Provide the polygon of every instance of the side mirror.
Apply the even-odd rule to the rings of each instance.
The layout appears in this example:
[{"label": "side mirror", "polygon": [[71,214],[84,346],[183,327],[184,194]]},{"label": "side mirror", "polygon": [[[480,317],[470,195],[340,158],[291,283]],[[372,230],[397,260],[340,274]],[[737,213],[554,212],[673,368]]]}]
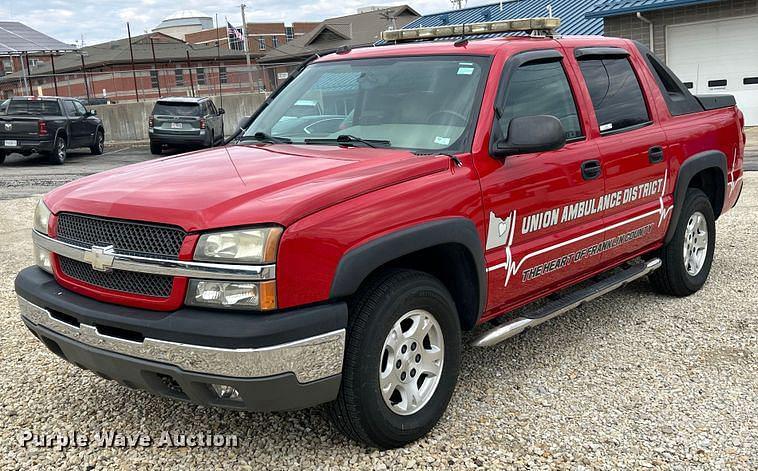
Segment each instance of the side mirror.
[{"label": "side mirror", "polygon": [[86,112],[87,117],[88,116],[97,116],[97,111],[95,109],[91,109]]},{"label": "side mirror", "polygon": [[491,150],[491,154],[496,157],[505,157],[511,155],[550,151],[562,148],[565,144],[565,131],[560,120],[553,116],[543,115],[512,118],[508,128],[508,134],[506,138],[497,140]]},{"label": "side mirror", "polygon": [[218,108],[217,113],[218,111],[218,115],[223,115],[225,114],[225,110],[222,108]]}]

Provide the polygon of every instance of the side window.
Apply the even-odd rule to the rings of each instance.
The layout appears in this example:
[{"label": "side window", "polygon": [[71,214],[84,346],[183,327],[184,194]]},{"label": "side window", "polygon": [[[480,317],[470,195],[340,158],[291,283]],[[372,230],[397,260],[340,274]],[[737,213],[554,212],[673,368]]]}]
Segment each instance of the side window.
[{"label": "side window", "polygon": [[579,64],[590,94],[601,133],[612,133],[650,122],[649,116],[640,85],[630,63],[627,58],[594,58],[580,61]]},{"label": "side window", "polygon": [[508,126],[513,118],[520,117],[542,115],[554,116],[560,120],[563,125],[566,135],[566,139],[575,139],[583,136],[573,95],[564,70],[559,60],[545,63],[528,63],[516,69],[510,77],[507,87],[505,102],[502,107],[502,117],[500,121],[503,127],[503,136],[507,136]]},{"label": "side window", "polygon": [[69,100],[65,100],[64,102],[63,100],[63,107],[67,116],[72,117],[73,117],[77,116],[76,109],[73,101]]},{"label": "side window", "polygon": [[702,111],[703,109],[701,105],[689,91],[693,86],[693,82],[682,83],[674,73],[644,45],[636,43],[637,48],[643,56],[663,96],[671,115],[675,116]]},{"label": "side window", "polygon": [[79,116],[84,116],[86,112],[86,110],[84,106],[79,102],[77,101],[73,101],[76,111],[76,115]]}]

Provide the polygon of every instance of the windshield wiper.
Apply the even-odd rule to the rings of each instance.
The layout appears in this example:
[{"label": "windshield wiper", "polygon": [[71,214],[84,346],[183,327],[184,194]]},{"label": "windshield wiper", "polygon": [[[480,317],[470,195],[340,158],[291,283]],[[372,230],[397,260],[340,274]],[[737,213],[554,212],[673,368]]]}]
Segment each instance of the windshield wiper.
[{"label": "windshield wiper", "polygon": [[241,136],[236,140],[239,142],[254,140],[256,141],[277,144],[289,144],[293,142],[288,138],[272,136],[263,132],[257,132],[250,136]]},{"label": "windshield wiper", "polygon": [[391,145],[391,141],[387,140],[365,139],[351,135],[343,134],[345,135],[339,135],[336,139],[328,138],[317,138],[305,139],[305,144],[329,144],[336,143],[340,145],[354,145],[359,143],[372,148],[383,147],[388,147]]}]

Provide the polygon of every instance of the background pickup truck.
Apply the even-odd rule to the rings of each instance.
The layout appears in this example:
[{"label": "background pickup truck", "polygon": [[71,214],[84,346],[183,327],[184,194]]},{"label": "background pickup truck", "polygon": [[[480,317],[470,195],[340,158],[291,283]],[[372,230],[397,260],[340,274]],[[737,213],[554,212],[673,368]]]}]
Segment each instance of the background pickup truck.
[{"label": "background pickup truck", "polygon": [[51,164],[63,164],[69,149],[81,147],[88,147],[93,155],[103,154],[105,134],[102,122],[96,115],[95,110],[88,110],[77,100],[69,98],[51,97],[14,97],[8,101],[5,114],[0,115],[0,164],[4,162],[6,155],[16,152],[25,155],[40,153],[47,155]]},{"label": "background pickup truck", "polygon": [[[545,33],[522,37],[444,40],[346,50],[316,59],[292,76],[224,147],[160,159],[81,179],[54,190],[39,202],[34,220],[35,265],[20,272],[15,281],[22,319],[42,342],[67,361],[134,388],[201,404],[260,411],[301,408],[325,402],[332,422],[350,437],[381,448],[401,446],[428,433],[443,414],[454,392],[464,353],[462,331],[477,329],[469,338],[476,347],[489,347],[635,280],[649,277],[651,287],[668,296],[694,295],[706,282],[714,255],[717,219],[736,204],[742,188],[743,117],[731,97],[696,98],[649,50],[627,39],[555,36]],[[461,26],[531,31],[557,26],[555,17]],[[397,42],[450,34],[450,27],[385,31],[385,39]],[[305,117],[301,112],[343,117],[337,127],[291,128],[281,125]],[[305,99],[319,105],[298,110]],[[505,402],[514,392],[498,391]]]}]

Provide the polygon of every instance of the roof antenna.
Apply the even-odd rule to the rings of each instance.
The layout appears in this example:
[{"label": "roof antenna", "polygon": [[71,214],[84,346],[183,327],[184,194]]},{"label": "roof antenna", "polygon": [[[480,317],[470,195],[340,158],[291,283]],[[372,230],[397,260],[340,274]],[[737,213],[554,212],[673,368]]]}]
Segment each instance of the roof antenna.
[{"label": "roof antenna", "polygon": [[454,42],[454,46],[457,47],[462,47],[466,45],[467,45],[468,41],[465,30],[466,25],[464,22],[462,25],[462,33],[460,38]]},{"label": "roof antenna", "polygon": [[551,3],[548,3],[546,9],[547,9],[548,17],[550,18],[554,17],[553,16],[552,6]]}]

